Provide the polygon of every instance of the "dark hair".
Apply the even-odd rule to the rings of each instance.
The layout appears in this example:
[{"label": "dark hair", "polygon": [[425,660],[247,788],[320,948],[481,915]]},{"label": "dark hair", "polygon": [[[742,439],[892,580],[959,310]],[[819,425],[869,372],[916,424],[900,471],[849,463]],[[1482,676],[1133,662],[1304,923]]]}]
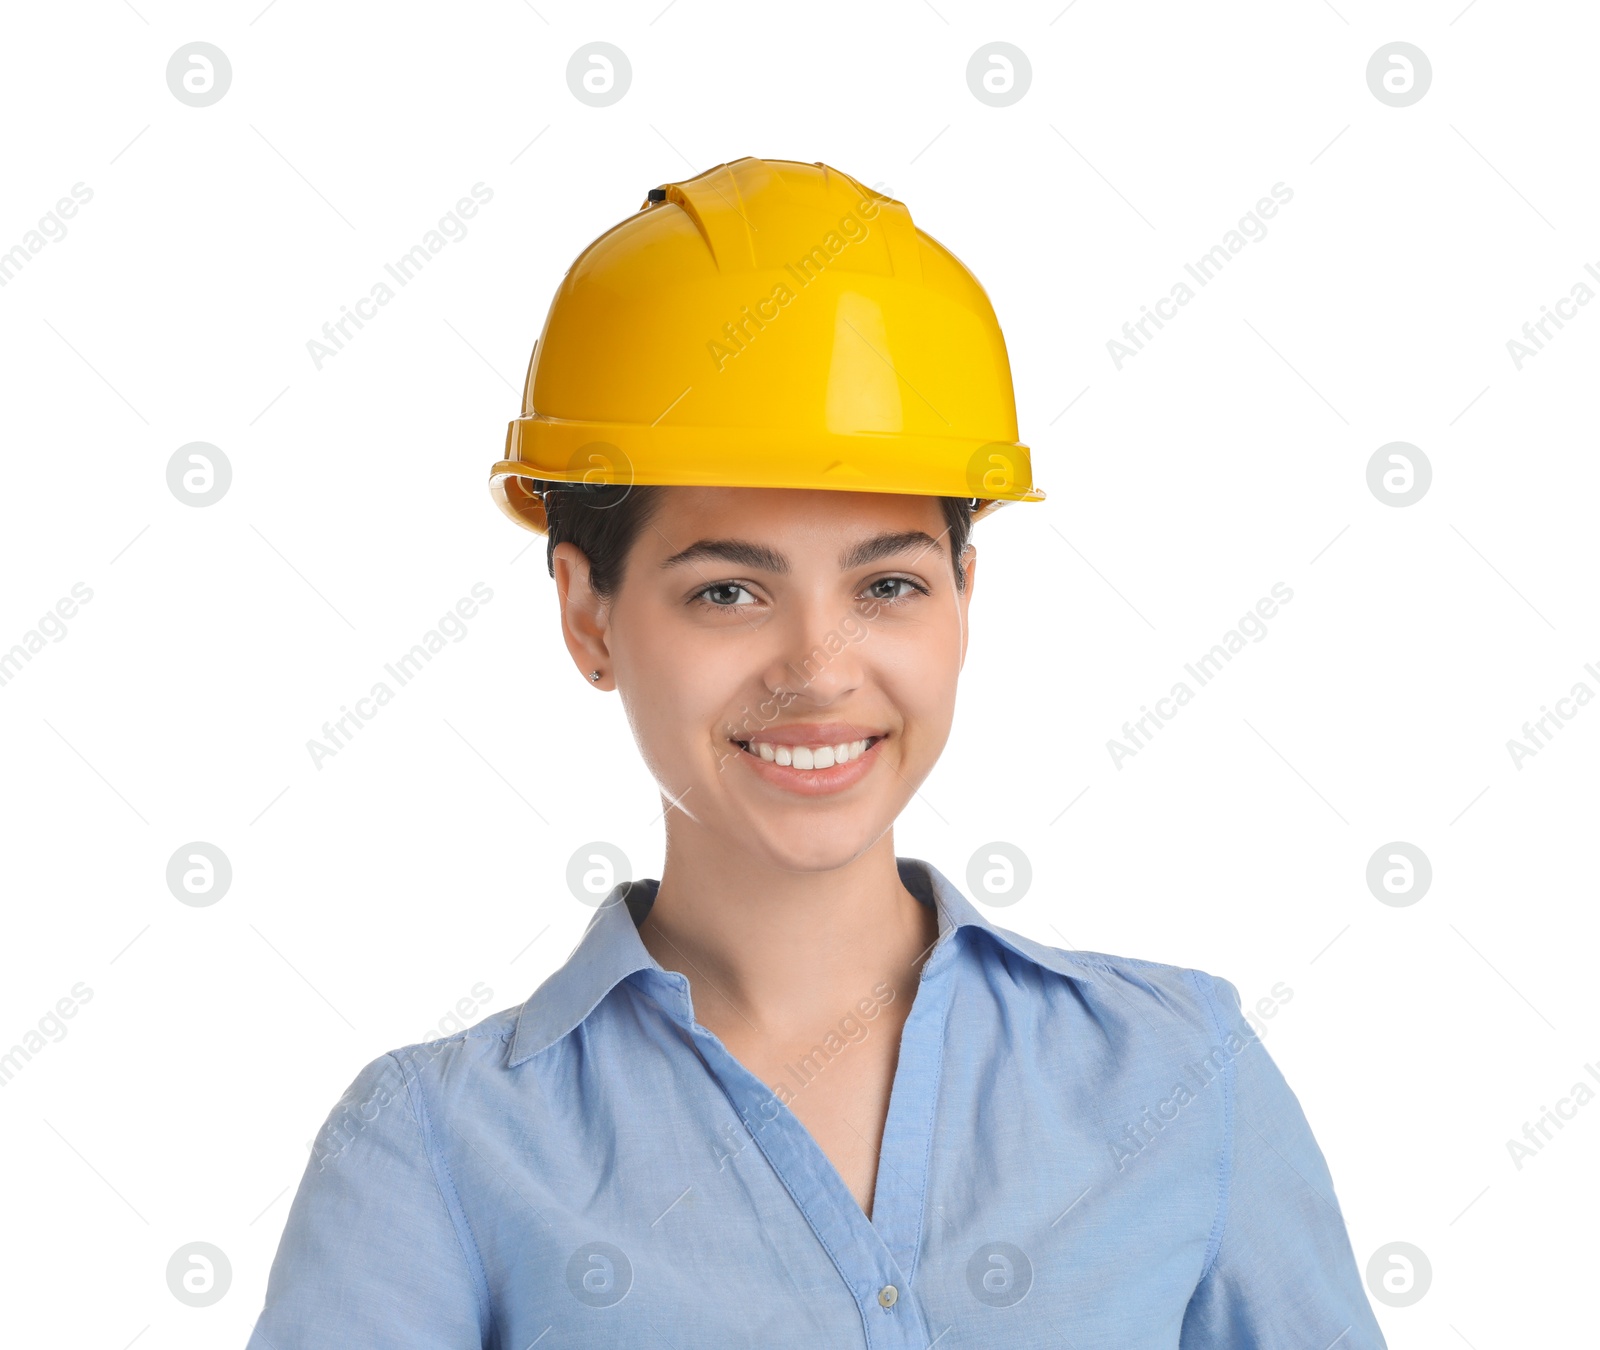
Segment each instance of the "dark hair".
[{"label": "dark hair", "polygon": [[[660,508],[661,488],[653,485],[626,486],[527,480],[528,489],[542,493],[548,522],[547,568],[554,577],[553,554],[557,543],[571,541],[590,561],[590,585],[602,599],[610,599],[620,586],[625,560],[635,540]],[[941,497],[957,590],[965,589],[965,574],[959,563],[972,530],[972,512],[978,499]]]}]

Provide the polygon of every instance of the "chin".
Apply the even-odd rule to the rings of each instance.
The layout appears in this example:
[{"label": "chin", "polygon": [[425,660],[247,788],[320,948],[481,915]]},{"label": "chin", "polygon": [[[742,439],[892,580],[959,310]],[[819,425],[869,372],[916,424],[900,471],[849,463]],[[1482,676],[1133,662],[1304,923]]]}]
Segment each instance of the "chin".
[{"label": "chin", "polygon": [[825,826],[820,820],[816,828],[759,833],[739,846],[744,851],[760,855],[769,866],[799,873],[833,871],[849,865],[872,847],[889,826],[878,829],[863,827],[845,832]]}]

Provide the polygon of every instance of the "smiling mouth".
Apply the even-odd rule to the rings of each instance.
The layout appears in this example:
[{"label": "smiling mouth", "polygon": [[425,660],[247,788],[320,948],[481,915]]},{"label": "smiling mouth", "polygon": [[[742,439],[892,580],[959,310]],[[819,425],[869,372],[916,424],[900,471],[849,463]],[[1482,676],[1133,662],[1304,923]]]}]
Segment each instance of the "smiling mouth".
[{"label": "smiling mouth", "polygon": [[748,740],[732,739],[742,751],[769,763],[805,771],[826,769],[858,760],[874,745],[886,737],[877,735],[832,745],[798,746],[775,744],[755,738]]}]

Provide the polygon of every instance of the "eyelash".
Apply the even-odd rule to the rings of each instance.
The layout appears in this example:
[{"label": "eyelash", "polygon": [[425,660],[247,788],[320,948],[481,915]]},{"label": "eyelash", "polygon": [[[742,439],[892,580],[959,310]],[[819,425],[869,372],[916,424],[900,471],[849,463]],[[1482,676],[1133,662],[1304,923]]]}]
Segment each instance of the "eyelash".
[{"label": "eyelash", "polygon": [[[717,604],[704,598],[707,592],[732,589],[745,591],[754,594],[742,583],[730,581],[711,584],[693,593],[691,599],[704,609],[733,610],[743,606],[729,604]],[[931,595],[929,588],[909,577],[903,576],[884,576],[869,583],[869,588],[879,586],[889,582],[901,582],[912,588],[914,594]],[[912,596],[907,593],[893,599],[882,599],[875,601],[880,607],[893,607],[909,602]]]}]

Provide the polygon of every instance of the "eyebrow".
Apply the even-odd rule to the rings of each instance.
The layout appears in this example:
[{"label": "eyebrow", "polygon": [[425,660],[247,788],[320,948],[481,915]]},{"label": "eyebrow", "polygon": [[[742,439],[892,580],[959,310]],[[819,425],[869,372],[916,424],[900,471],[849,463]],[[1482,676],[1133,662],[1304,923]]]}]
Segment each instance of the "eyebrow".
[{"label": "eyebrow", "polygon": [[[788,557],[765,545],[739,539],[702,539],[659,563],[661,570],[703,559],[718,559],[777,574],[786,574],[791,570]],[[840,554],[838,564],[841,571],[848,571],[913,548],[938,549],[940,541],[920,530],[882,534],[860,541]]]}]

